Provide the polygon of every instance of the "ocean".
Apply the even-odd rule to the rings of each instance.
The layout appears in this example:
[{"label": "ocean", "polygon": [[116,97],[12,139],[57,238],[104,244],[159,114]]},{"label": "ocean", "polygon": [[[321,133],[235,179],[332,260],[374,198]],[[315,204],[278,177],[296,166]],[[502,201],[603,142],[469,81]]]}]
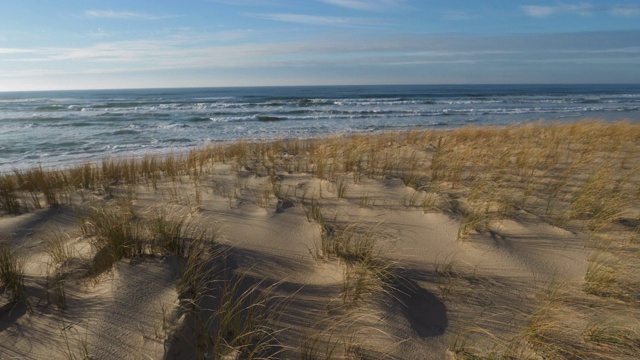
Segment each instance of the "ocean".
[{"label": "ocean", "polygon": [[211,143],[244,139],[308,138],[334,134],[357,133],[410,129],[449,129],[470,125],[510,125],[542,120],[568,122],[586,118],[610,121],[626,119],[640,122],[640,85],[427,85],[421,86],[407,85],[403,86],[334,86],[105,90],[17,92],[0,92],[0,172],[40,165],[47,168],[98,160],[112,156],[132,156],[168,152],[181,152]]}]

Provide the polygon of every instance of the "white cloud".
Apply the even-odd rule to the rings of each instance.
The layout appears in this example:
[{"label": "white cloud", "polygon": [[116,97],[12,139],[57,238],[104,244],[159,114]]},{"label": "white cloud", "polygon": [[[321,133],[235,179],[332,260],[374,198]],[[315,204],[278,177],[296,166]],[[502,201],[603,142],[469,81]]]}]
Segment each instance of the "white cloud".
[{"label": "white cloud", "polygon": [[622,16],[627,17],[640,16],[640,6],[613,6],[609,11],[610,14],[616,16]]},{"label": "white cloud", "polygon": [[[456,34],[442,35],[401,35],[371,38],[348,32],[339,34],[319,35],[312,39],[282,42],[223,44],[216,40],[215,34],[184,33],[179,36],[169,33],[157,38],[93,43],[89,46],[33,49],[33,54],[5,56],[12,59],[3,59],[3,70],[0,74],[1,83],[6,84],[9,78],[41,79],[50,76],[104,74],[111,87],[120,85],[119,81],[129,81],[131,74],[147,77],[148,81],[162,81],[167,73],[186,71],[199,76],[194,81],[216,72],[220,74],[253,72],[257,69],[269,69],[264,74],[281,71],[285,74],[296,68],[323,69],[330,68],[342,71],[346,69],[379,70],[381,65],[396,69],[419,66],[430,67],[445,66],[476,66],[481,69],[506,63],[525,66],[528,61],[563,61],[569,64],[582,64],[590,59],[615,64],[637,61],[639,48],[636,39],[640,38],[640,31],[593,33],[592,32],[565,34],[537,34],[505,36],[476,36]],[[373,80],[384,82],[376,73],[368,72]],[[247,79],[249,85],[253,81],[268,81],[263,78]],[[157,86],[176,86],[171,83],[157,83]],[[230,85],[239,78],[229,76]],[[311,81],[338,81],[319,78]],[[345,82],[352,78],[344,77]]]},{"label": "white cloud", "polygon": [[0,54],[18,54],[31,53],[35,51],[30,49],[12,48],[0,48]]},{"label": "white cloud", "polygon": [[358,10],[366,10],[370,11],[375,10],[380,10],[398,5],[401,2],[398,0],[319,0],[325,3],[342,7]]},{"label": "white cloud", "polygon": [[546,17],[551,15],[555,13],[555,11],[553,7],[549,6],[536,6],[533,5],[529,6],[522,6],[523,11],[529,16],[534,17]]},{"label": "white cloud", "polygon": [[526,5],[521,7],[525,14],[531,17],[542,18],[560,14],[568,14],[584,16],[592,15],[596,9],[594,6],[588,3],[582,3],[580,4],[563,4],[552,6]]},{"label": "white cloud", "polygon": [[86,10],[84,13],[85,16],[93,18],[113,19],[132,20],[158,20],[170,18],[173,16],[160,16],[151,14],[134,12],[125,11],[103,10]]},{"label": "white cloud", "polygon": [[362,26],[377,26],[385,24],[381,20],[369,18],[347,17],[323,16],[283,13],[271,13],[267,14],[251,14],[252,17],[276,21],[295,23],[308,25],[331,26],[353,27]]}]

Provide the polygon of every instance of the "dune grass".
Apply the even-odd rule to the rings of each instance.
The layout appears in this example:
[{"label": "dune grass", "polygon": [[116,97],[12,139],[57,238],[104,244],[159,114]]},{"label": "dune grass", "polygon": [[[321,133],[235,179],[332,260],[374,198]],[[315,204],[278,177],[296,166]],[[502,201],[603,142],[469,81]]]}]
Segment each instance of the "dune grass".
[{"label": "dune grass", "polygon": [[[294,168],[308,172],[318,178],[335,182],[337,196],[343,199],[349,186],[346,176],[351,173],[354,185],[362,175],[368,178],[398,177],[407,185],[423,193],[426,212],[433,207],[434,195],[428,196],[428,189],[437,189],[438,194],[471,195],[472,189],[485,189],[485,203],[489,203],[491,216],[497,218],[514,217],[520,209],[531,212],[554,224],[569,225],[574,220],[582,220],[591,232],[607,226],[625,209],[620,199],[638,198],[637,169],[631,165],[637,154],[638,126],[631,123],[605,123],[594,121],[583,121],[564,125],[542,123],[522,126],[506,127],[464,128],[448,132],[413,132],[342,136],[302,142],[296,140],[212,145],[183,155],[175,154],[163,157],[146,156],[141,159],[106,159],[99,164],[83,164],[64,170],[44,170],[40,168],[0,175],[0,208],[11,215],[40,208],[43,204],[54,205],[69,201],[68,196],[81,189],[102,192],[113,196],[113,188],[121,184],[145,184],[157,190],[157,181],[163,178],[175,183],[184,175],[199,183],[213,162],[232,163],[237,170],[248,169],[257,176],[270,176],[269,188],[256,194],[257,203],[269,208],[271,194],[279,198],[280,182],[275,174],[286,169]],[[480,211],[469,211],[472,217]],[[468,226],[461,232],[466,234]]]},{"label": "dune grass", "polygon": [[87,236],[91,236],[91,244],[95,251],[95,255],[92,261],[92,273],[98,274],[111,268],[114,263],[124,258],[129,258],[142,255],[146,252],[146,245],[143,238],[141,221],[136,215],[131,204],[126,202],[122,202],[102,207],[90,207],[86,220],[82,225],[83,230]]},{"label": "dune grass", "polygon": [[5,176],[0,176],[0,209],[4,210],[7,214],[17,215],[21,213],[22,206],[20,201],[16,192],[17,188],[14,179],[10,176],[3,175]]},{"label": "dune grass", "polygon": [[272,294],[278,283],[267,285],[262,281],[251,282],[243,275],[233,273],[226,263],[229,255],[225,250],[219,248],[211,237],[202,237],[191,240],[185,252],[178,286],[182,303],[182,311],[187,314],[186,337],[179,341],[185,341],[192,347],[197,358],[219,358],[227,356],[249,359],[259,359],[276,358],[281,349],[278,345],[272,324],[279,315],[278,305],[283,302]]},{"label": "dune grass", "polygon": [[54,264],[56,265],[64,263],[68,259],[73,257],[75,252],[73,246],[70,244],[71,238],[68,233],[65,233],[58,228],[53,230],[42,237],[45,244],[45,251],[51,258]]},{"label": "dune grass", "polygon": [[[250,203],[272,212],[284,199],[302,207],[308,221],[319,224],[321,236],[311,255],[319,261],[339,261],[344,270],[339,299],[346,308],[363,308],[376,293],[394,296],[399,264],[392,261],[387,244],[391,241],[377,225],[347,223],[335,210],[336,204],[353,204],[363,209],[415,209],[424,212],[443,212],[460,225],[456,238],[470,243],[497,228],[503,220],[535,219],[588,237],[592,253],[583,283],[577,287],[579,301],[619,301],[631,307],[639,297],[629,291],[637,284],[624,275],[634,269],[629,259],[635,256],[633,242],[620,240],[637,238],[640,226],[631,227],[620,224],[640,220],[640,125],[628,122],[581,121],[567,124],[541,123],[502,127],[469,127],[448,131],[413,131],[327,137],[302,141],[297,139],[210,145],[187,153],[129,159],[108,159],[96,164],[81,164],[65,169],[32,169],[0,175],[0,214],[15,217],[47,206],[79,205],[82,231],[92,246],[91,274],[96,275],[110,269],[117,260],[146,256],[175,256],[182,265],[177,287],[185,309],[192,320],[191,335],[201,357],[239,356],[243,358],[278,357],[277,333],[272,324],[278,313],[270,310],[275,287],[231,273],[224,263],[228,254],[219,251],[216,228],[195,220],[208,195],[225,197],[231,208]],[[452,347],[458,358],[521,358],[586,356],[596,343],[610,346],[609,357],[633,353],[640,347],[636,328],[594,322],[577,335],[563,336],[556,311],[567,305],[557,301],[542,301],[538,310],[521,313],[521,327],[507,335],[491,333],[483,326],[473,328]],[[21,298],[24,276],[19,257],[6,245],[0,245],[0,281],[12,302]],[[303,358],[330,358],[337,354],[356,354],[359,340],[334,337],[329,341],[324,333],[300,346]],[[45,250],[57,265],[74,256],[65,234],[54,232],[45,239]],[[386,201],[383,194],[371,194],[362,183],[401,181],[408,195],[401,201]],[[167,204],[157,208],[139,209],[135,194],[137,185],[164,196]],[[447,259],[436,267],[435,277],[463,279],[453,259]],[[50,284],[59,307],[64,307],[64,283],[52,273]],[[459,292],[454,282],[441,287],[442,300],[455,301]],[[310,180],[289,186],[286,181],[290,173],[304,173]],[[227,181],[213,169],[224,163],[236,179]],[[183,194],[186,185],[194,184],[195,194]],[[262,185],[252,188],[247,185],[248,178]],[[475,339],[481,339],[483,346],[476,346]]]},{"label": "dune grass", "polygon": [[0,284],[2,284],[2,289],[10,302],[17,302],[23,298],[24,292],[24,263],[18,254],[14,251],[12,251],[7,241],[0,241]]},{"label": "dune grass", "polygon": [[146,223],[150,238],[152,248],[158,247],[162,253],[168,253],[180,257],[184,256],[187,250],[187,245],[185,241],[187,234],[192,228],[192,224],[187,214],[181,215],[173,216],[164,208],[153,210]]}]

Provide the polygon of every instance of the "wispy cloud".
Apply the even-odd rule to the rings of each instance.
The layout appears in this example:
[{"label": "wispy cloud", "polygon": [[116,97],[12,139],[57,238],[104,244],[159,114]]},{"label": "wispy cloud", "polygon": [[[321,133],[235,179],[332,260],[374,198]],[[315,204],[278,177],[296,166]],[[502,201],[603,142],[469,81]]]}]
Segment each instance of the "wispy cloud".
[{"label": "wispy cloud", "polygon": [[526,5],[521,7],[524,13],[529,16],[532,17],[542,18],[560,14],[570,14],[584,16],[592,15],[596,9],[594,6],[588,3],[581,3],[579,4],[562,4],[550,6],[532,5]]},{"label": "wispy cloud", "polygon": [[616,16],[632,17],[636,16],[640,16],[640,6],[613,6],[609,11],[610,14]]},{"label": "wispy cloud", "polygon": [[550,6],[537,6],[531,5],[529,6],[522,6],[522,9],[526,15],[533,17],[546,17],[551,15],[554,14],[554,8]]},{"label": "wispy cloud", "polygon": [[96,60],[106,62],[120,62],[135,61],[143,58],[147,55],[160,53],[164,42],[157,40],[152,41],[136,40],[125,41],[106,43],[99,43],[91,46],[78,48],[58,49],[54,50],[48,58],[51,60]]},{"label": "wispy cloud", "polygon": [[135,12],[125,11],[103,10],[87,10],[83,13],[86,17],[97,18],[110,19],[133,20],[158,20],[170,18],[175,16],[161,16],[152,14]]},{"label": "wispy cloud", "polygon": [[448,60],[444,61],[418,60],[415,61],[390,62],[382,63],[382,65],[396,66],[417,65],[423,65],[444,64],[474,64],[478,62],[474,60]]},{"label": "wispy cloud", "polygon": [[376,11],[391,7],[394,7],[400,4],[402,2],[399,0],[319,0],[325,3],[342,7],[358,10]]},{"label": "wispy cloud", "polygon": [[[0,61],[6,62],[0,77],[6,85],[8,78],[27,77],[35,78],[51,76],[94,74],[114,74],[104,79],[113,82],[108,86],[120,86],[117,81],[128,81],[124,74],[156,74],[158,79],[166,79],[165,75],[171,72],[175,74],[187,70],[207,69],[211,73],[218,71],[222,74],[245,70],[268,69],[267,73],[291,74],[292,69],[322,69],[328,66],[334,69],[366,69],[378,72],[380,65],[395,69],[418,67],[426,69],[472,66],[484,69],[495,69],[498,76],[504,64],[517,67],[532,61],[541,63],[556,61],[571,65],[592,62],[619,64],[637,62],[640,58],[639,31],[619,31],[615,32],[602,32],[531,34],[503,36],[488,36],[453,34],[411,34],[376,37],[361,36],[358,32],[317,36],[314,40],[276,41],[261,43],[247,41],[240,44],[222,44],[212,35],[185,33],[178,37],[168,33],[159,38],[94,43],[86,46],[70,47],[33,48],[34,53],[0,56]],[[339,82],[341,78],[322,78],[313,81]],[[636,70],[630,77],[635,80],[639,76]],[[176,84],[164,82],[159,84],[167,86]],[[248,79],[246,84],[253,84],[254,79]]]},{"label": "wispy cloud", "polygon": [[31,49],[13,48],[0,48],[0,54],[4,54],[2,55],[9,54],[18,54],[31,53],[35,51]]},{"label": "wispy cloud", "polygon": [[363,26],[378,26],[386,24],[382,20],[371,18],[349,17],[321,16],[301,14],[281,13],[270,13],[266,14],[249,14],[248,16],[262,19],[285,22],[303,24],[307,25],[326,26],[354,27]]}]

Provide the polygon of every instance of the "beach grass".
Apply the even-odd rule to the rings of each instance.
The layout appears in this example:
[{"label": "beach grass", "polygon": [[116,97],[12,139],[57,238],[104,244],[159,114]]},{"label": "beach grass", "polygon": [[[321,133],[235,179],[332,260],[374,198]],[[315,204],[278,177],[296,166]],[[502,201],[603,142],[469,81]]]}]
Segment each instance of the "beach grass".
[{"label": "beach grass", "polygon": [[2,285],[3,293],[5,293],[9,301],[14,303],[23,299],[24,289],[24,262],[20,255],[11,249],[7,241],[0,241],[0,282]]},{"label": "beach grass", "polygon": [[[586,120],[571,123],[538,123],[501,127],[471,127],[442,131],[421,130],[332,136],[320,139],[298,139],[214,144],[185,153],[126,159],[112,158],[62,169],[37,168],[0,174],[0,219],[18,220],[52,209],[74,209],[81,237],[73,240],[91,245],[84,253],[90,264],[87,276],[97,282],[123,260],[172,258],[180,265],[175,285],[179,300],[178,311],[185,319],[174,330],[173,347],[191,347],[189,353],[201,358],[280,358],[284,353],[307,359],[367,357],[362,354],[379,354],[355,328],[387,335],[388,328],[375,327],[392,317],[405,314],[416,343],[427,337],[424,324],[414,325],[422,311],[411,307],[411,302],[424,303],[428,292],[452,309],[452,328],[433,336],[450,336],[449,350],[455,358],[623,358],[640,354],[637,324],[606,323],[595,309],[638,320],[639,283],[635,277],[640,227],[640,124]],[[284,280],[252,278],[233,264],[243,251],[226,244],[215,216],[222,214],[228,219],[259,218],[267,224],[281,213],[301,221],[315,237],[308,247],[311,267],[336,266],[339,275],[325,299],[325,310],[314,314],[318,332],[286,347],[279,336],[288,329],[281,321],[298,294],[278,295]],[[550,234],[577,240],[576,253],[586,252],[584,270],[578,280],[556,287],[537,283],[511,285],[532,290],[524,295],[500,283],[511,274],[485,275],[481,267],[458,259],[466,254],[445,255],[418,270],[411,267],[422,260],[397,257],[393,246],[404,239],[385,224],[385,217],[411,217],[414,211],[425,221],[439,215],[454,227],[452,247],[469,251],[504,246],[498,253],[514,252],[506,261],[523,260],[527,266],[538,267],[508,239],[516,229],[544,229],[545,247],[554,248]],[[47,290],[60,310],[71,311],[67,283],[58,267],[81,254],[71,245],[69,232],[58,229],[39,238],[54,270],[47,275]],[[0,243],[0,279],[8,300],[15,302],[24,296],[24,250],[7,241]],[[498,288],[507,298],[527,304],[518,309],[499,303]],[[372,325],[365,319],[384,313]],[[566,321],[576,326],[563,332]],[[425,234],[423,247],[428,247],[429,232]],[[387,358],[403,358],[389,351]],[[455,318],[473,313],[473,319]],[[420,233],[416,225],[407,232]],[[412,284],[409,291],[398,284]],[[492,314],[490,320],[477,314]]]}]

